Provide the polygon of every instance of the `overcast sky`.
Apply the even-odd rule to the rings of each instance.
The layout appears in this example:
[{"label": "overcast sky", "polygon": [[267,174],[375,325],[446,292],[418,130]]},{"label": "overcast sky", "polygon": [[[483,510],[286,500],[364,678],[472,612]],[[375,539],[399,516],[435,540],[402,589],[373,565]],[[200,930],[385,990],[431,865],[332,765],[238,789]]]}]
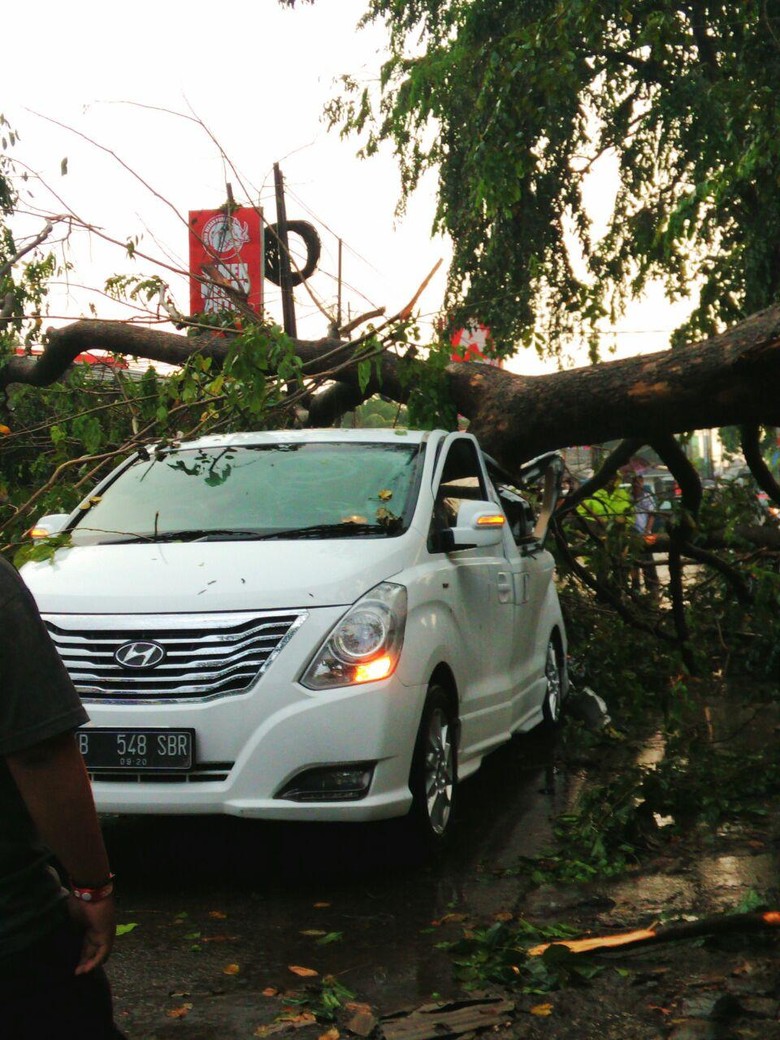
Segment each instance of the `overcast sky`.
[{"label": "overcast sky", "polygon": [[[4,50],[0,110],[22,138],[12,155],[29,163],[62,198],[58,203],[39,183],[30,202],[44,211],[59,212],[65,203],[84,220],[123,240],[142,232],[140,249],[186,267],[187,229],[174,213],[222,205],[228,180],[238,201],[264,204],[267,218],[275,220],[272,167],[278,160],[286,177],[288,219],[308,219],[317,225],[323,241],[321,272],[311,283],[328,308],[336,303],[337,241],[343,239],[344,305],[354,314],[382,304],[391,312],[406,304],[438,258],[447,259],[447,243],[431,241],[432,185],[415,199],[402,222],[394,217],[400,189],[397,168],[390,153],[368,161],[356,160],[357,141],[342,141],[323,124],[322,107],[335,90],[334,79],[343,71],[365,78],[376,75],[383,36],[376,30],[355,31],[363,0],[321,0],[289,12],[270,0],[229,0],[219,3],[139,0],[123,7],[83,0],[65,4],[39,0],[32,9],[13,4],[4,14]],[[115,271],[152,270],[143,260],[134,265],[92,236],[89,244],[74,236],[74,287],[51,306],[70,319],[85,308],[85,293],[75,285],[81,278],[99,282]],[[326,332],[326,321],[305,293],[299,292],[299,333],[314,337]],[[433,313],[440,307],[443,279],[440,275],[420,303],[421,311]],[[239,173],[227,169],[213,140],[191,117],[199,119],[215,137]],[[268,308],[279,318],[278,290],[268,284]],[[188,309],[186,283],[172,283],[182,310]],[[61,161],[67,157],[67,176],[61,176]],[[64,123],[68,132],[41,116]]]},{"label": "overcast sky", "polygon": [[[0,75],[0,110],[22,138],[12,154],[44,178],[29,182],[29,209],[54,214],[66,208],[121,242],[141,234],[139,249],[186,270],[187,252],[186,212],[216,207],[223,203],[228,180],[238,202],[261,202],[269,219],[275,220],[272,167],[278,160],[286,177],[288,219],[307,219],[316,224],[323,240],[323,259],[310,287],[332,312],[336,299],[337,241],[343,239],[344,310],[353,315],[379,305],[393,313],[408,301],[439,258],[448,261],[448,243],[430,237],[434,206],[434,180],[424,183],[401,220],[394,215],[399,193],[398,169],[390,152],[362,162],[355,157],[357,142],[327,131],[322,117],[323,105],[335,92],[334,79],[345,71],[362,80],[377,76],[384,37],[380,29],[355,30],[366,0],[321,0],[290,12],[271,0],[187,0],[139,0],[121,7],[91,0],[40,0],[32,6],[8,5],[3,14],[4,49]],[[100,286],[111,273],[154,273],[153,265],[105,245],[97,235],[72,234],[71,257],[76,265],[69,288],[51,299],[52,322],[77,318],[92,301],[102,316],[119,316],[113,305],[81,288],[82,283]],[[667,331],[677,323],[655,300],[631,313],[619,340],[622,353],[664,349]],[[299,335],[313,338],[326,333],[327,322],[304,291],[297,290]],[[444,275],[441,271],[419,302],[423,325],[441,306]],[[179,308],[188,310],[187,279],[169,276]],[[268,311],[281,321],[278,290],[266,282]],[[513,366],[527,373],[540,368],[526,355]],[[237,169],[227,169],[209,130]]]}]

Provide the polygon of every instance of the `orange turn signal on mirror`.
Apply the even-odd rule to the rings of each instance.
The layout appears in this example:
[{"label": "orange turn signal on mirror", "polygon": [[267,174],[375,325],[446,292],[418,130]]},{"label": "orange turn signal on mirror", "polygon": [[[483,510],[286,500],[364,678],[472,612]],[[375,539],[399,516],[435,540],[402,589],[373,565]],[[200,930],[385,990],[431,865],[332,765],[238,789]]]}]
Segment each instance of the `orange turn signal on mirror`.
[{"label": "orange turn signal on mirror", "polygon": [[501,514],[483,514],[477,518],[477,526],[488,526],[501,527],[505,522],[505,517]]}]

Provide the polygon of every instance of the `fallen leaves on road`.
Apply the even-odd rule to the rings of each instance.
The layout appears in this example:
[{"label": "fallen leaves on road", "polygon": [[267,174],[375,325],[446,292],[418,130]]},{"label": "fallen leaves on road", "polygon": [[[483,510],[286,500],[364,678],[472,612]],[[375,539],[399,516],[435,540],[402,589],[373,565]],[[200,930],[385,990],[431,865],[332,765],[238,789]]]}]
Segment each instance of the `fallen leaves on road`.
[{"label": "fallen leaves on road", "polygon": [[239,965],[235,963],[231,963],[222,968],[223,974],[230,975],[235,975],[239,974],[240,970]]},{"label": "fallen leaves on road", "polygon": [[464,913],[451,912],[444,915],[440,919],[435,919],[430,923],[434,927],[439,927],[444,924],[451,923],[462,923],[467,919],[467,915]]},{"label": "fallen leaves on road", "polygon": [[343,938],[343,932],[337,931],[327,933],[317,939],[317,945],[326,945],[341,941]]},{"label": "fallen leaves on road", "polygon": [[168,1010],[166,1013],[167,1017],[174,1019],[180,1019],[186,1016],[192,1008],[192,1003],[184,1003],[184,1004],[176,1008]]},{"label": "fallen leaves on road", "polygon": [[530,1008],[530,1014],[540,1017],[546,1017],[552,1015],[553,1011],[553,1005],[550,1003],[541,1003]]},{"label": "fallen leaves on road", "polygon": [[253,1035],[260,1038],[267,1037],[282,1032],[286,1032],[310,1025],[316,1024],[316,1016],[308,1011],[297,1015],[289,1015],[281,1019],[269,1024],[260,1026],[255,1030]]},{"label": "fallen leaves on road", "polygon": [[314,969],[296,965],[290,965],[287,970],[300,977],[317,977],[320,973]]}]

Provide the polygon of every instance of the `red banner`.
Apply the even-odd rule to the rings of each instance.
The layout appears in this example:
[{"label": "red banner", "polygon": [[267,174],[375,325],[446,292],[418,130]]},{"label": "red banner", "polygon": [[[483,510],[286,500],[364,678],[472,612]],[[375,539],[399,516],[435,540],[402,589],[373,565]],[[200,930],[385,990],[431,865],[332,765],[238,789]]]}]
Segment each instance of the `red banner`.
[{"label": "red banner", "polygon": [[489,328],[480,323],[472,323],[463,328],[456,330],[451,337],[451,344],[452,348],[451,359],[457,362],[479,362],[502,368],[502,360],[487,357],[485,352],[492,344],[492,337]]},{"label": "red banner", "polygon": [[216,312],[236,309],[226,288],[234,289],[246,297],[248,306],[258,314],[262,311],[263,293],[263,236],[262,211],[252,208],[237,208],[230,213],[220,210],[191,211],[189,215],[190,287],[190,310],[191,314]]}]

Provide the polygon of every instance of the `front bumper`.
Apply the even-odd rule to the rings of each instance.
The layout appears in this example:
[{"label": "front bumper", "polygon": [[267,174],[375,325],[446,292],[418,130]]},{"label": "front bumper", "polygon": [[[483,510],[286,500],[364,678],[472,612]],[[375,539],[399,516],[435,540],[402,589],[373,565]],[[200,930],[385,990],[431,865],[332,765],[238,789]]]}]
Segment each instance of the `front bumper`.
[{"label": "front bumper", "polygon": [[[93,727],[193,728],[195,732],[196,768],[182,776],[130,772],[127,776],[92,774],[96,806],[100,812],[127,814],[221,814],[268,819],[312,821],[368,821],[404,815],[412,804],[408,783],[414,745],[426,688],[404,686],[395,675],[381,682],[315,693],[284,677],[280,658],[253,690],[243,696],[205,703],[123,705],[86,702]],[[366,763],[374,768],[368,793],[356,800],[291,800],[278,794],[305,770],[348,763]]]}]

